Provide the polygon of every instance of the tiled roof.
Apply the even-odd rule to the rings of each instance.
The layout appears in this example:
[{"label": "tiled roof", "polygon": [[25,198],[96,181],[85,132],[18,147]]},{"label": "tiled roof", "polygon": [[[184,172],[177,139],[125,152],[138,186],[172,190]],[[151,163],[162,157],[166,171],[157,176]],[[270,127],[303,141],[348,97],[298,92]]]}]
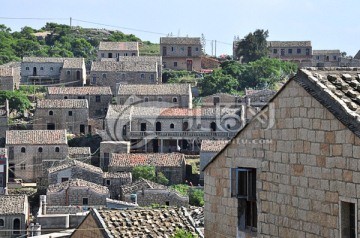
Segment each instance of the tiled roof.
[{"label": "tiled roof", "polygon": [[317,55],[332,54],[340,54],[340,50],[313,50],[313,55]]},{"label": "tiled roof", "polygon": [[160,40],[160,44],[170,44],[187,45],[201,45],[201,42],[200,37],[161,37]]},{"label": "tiled roof", "polygon": [[102,174],[103,172],[101,168],[76,160],[66,160],[59,165],[54,167],[49,168],[48,171],[49,175],[51,173],[57,172],[71,167],[78,167],[94,173],[97,173]]},{"label": "tiled roof", "polygon": [[99,214],[99,220],[103,220],[99,223],[104,225],[104,227],[107,233],[112,235],[112,237],[171,237],[175,235],[177,229],[183,229],[197,235],[192,219],[189,216],[185,208],[181,208],[157,208],[159,209],[143,208],[139,209],[137,208],[122,210],[95,210],[95,214]]},{"label": "tiled roof", "polygon": [[9,145],[17,145],[27,144],[31,145],[34,144],[39,145],[44,144],[67,144],[66,130],[7,130],[6,133],[6,144]]},{"label": "tiled roof", "polygon": [[354,133],[360,136],[360,91],[360,68],[348,68],[344,67],[336,68],[325,68],[304,68],[300,70],[294,79],[296,81],[317,100],[321,103],[343,123],[349,127]]},{"label": "tiled roof", "polygon": [[188,207],[188,210],[195,223],[195,227],[204,227],[204,207],[201,207],[192,206]]},{"label": "tiled roof", "polygon": [[27,200],[26,195],[0,195],[0,215],[19,214],[24,214],[25,210],[24,203],[28,201]]},{"label": "tiled roof", "polygon": [[139,49],[138,44],[138,42],[100,42],[99,46],[99,50],[102,51],[112,51],[110,50],[119,51],[135,51]]},{"label": "tiled roof", "polygon": [[182,166],[185,160],[183,154],[177,153],[161,153],[143,154],[139,153],[133,154],[118,154],[112,153],[111,160],[109,167],[115,166],[124,167],[129,167],[145,165],[160,166],[174,167],[178,167]]},{"label": "tiled roof", "polygon": [[160,115],[162,117],[191,117],[200,116],[201,114],[202,109],[198,108],[193,109],[181,108],[165,108],[161,110]]},{"label": "tiled roof", "polygon": [[[58,57],[23,57],[22,62],[39,63],[48,63],[46,62],[55,63],[63,63],[66,58]],[[68,59],[70,59],[69,57]]]},{"label": "tiled roof", "polygon": [[201,151],[216,152],[221,151],[222,147],[223,149],[229,141],[230,140],[202,140],[201,145]]},{"label": "tiled roof", "polygon": [[[92,62],[91,69],[92,72],[100,71],[101,72],[155,72],[157,71],[157,67],[156,63],[140,62],[135,62],[137,63],[125,61],[120,62],[114,61],[94,61],[96,62]],[[132,58],[134,57],[129,57]]]},{"label": "tiled roof", "polygon": [[84,58],[66,58],[64,61],[64,63],[63,68],[66,69],[80,69],[85,66]]},{"label": "tiled roof", "polygon": [[130,194],[130,193],[144,189],[166,189],[167,187],[163,185],[153,182],[143,178],[141,178],[136,181],[128,185],[123,185],[121,188],[123,194]]},{"label": "tiled roof", "polygon": [[109,191],[107,187],[103,186],[93,183],[80,179],[73,179],[60,183],[49,185],[47,189],[47,193],[55,193],[60,192],[71,187],[73,188],[80,187],[89,188],[96,192],[100,194],[109,194]]},{"label": "tiled roof", "polygon": [[48,87],[48,94],[53,95],[53,94],[58,95],[64,95],[62,94],[69,95],[89,95],[87,94],[94,95],[112,95],[111,88],[109,87],[103,87],[95,86],[97,87],[92,87],[86,86],[88,87]]},{"label": "tiled roof", "polygon": [[356,59],[360,59],[360,49],[354,57]]},{"label": "tiled roof", "polygon": [[115,172],[117,173],[111,172],[104,172],[103,177],[105,179],[109,179],[113,178],[111,179],[122,178],[132,178],[132,173],[130,172]]},{"label": "tiled roof", "polygon": [[116,119],[118,118],[129,119],[130,116],[131,106],[127,105],[117,105],[109,104],[108,111],[107,109],[106,119]]},{"label": "tiled roof", "polygon": [[70,157],[73,155],[79,155],[90,156],[91,154],[90,147],[68,147],[68,153]]},{"label": "tiled roof", "polygon": [[153,63],[157,62],[158,63],[162,62],[162,57],[160,56],[134,56],[130,57],[126,56],[119,56],[118,58],[120,62],[134,62],[132,63],[139,62],[146,62]]},{"label": "tiled roof", "polygon": [[45,100],[41,100],[37,101],[37,103],[36,107],[39,108],[72,108],[88,108],[88,100],[84,99],[43,99]]},{"label": "tiled roof", "polygon": [[167,95],[189,95],[190,89],[190,84],[164,84],[152,85],[146,84],[148,85],[134,84],[121,84],[119,88],[118,95],[160,95],[158,96]]},{"label": "tiled roof", "polygon": [[1,66],[0,67],[0,77],[6,77],[13,76],[13,69],[11,67]]},{"label": "tiled roof", "polygon": [[269,41],[267,42],[268,46],[269,47],[311,47],[311,41]]}]

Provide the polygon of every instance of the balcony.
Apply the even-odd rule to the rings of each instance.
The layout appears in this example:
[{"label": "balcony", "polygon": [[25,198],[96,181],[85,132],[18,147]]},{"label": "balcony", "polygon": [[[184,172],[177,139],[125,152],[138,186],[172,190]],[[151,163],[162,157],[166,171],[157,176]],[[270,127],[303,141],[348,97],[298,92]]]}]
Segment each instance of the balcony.
[{"label": "balcony", "polygon": [[230,139],[235,136],[237,132],[219,131],[154,131],[133,131],[127,134],[130,140],[131,139],[155,138],[160,139],[213,139],[211,138],[220,139]]}]

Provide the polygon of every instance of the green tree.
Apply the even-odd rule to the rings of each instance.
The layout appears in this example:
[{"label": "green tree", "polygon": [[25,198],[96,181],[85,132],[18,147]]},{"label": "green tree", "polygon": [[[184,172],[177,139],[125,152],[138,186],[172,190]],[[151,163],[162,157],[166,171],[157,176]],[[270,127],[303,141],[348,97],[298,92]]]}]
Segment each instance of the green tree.
[{"label": "green tree", "polygon": [[138,179],[142,178],[161,184],[166,185],[170,182],[169,181],[162,172],[156,172],[156,168],[153,166],[137,166],[132,169],[132,176],[134,181],[138,180]]},{"label": "green tree", "polygon": [[267,29],[266,31],[258,29],[252,33],[250,33],[247,35],[237,43],[236,50],[236,55],[239,60],[241,56],[243,61],[241,62],[246,63],[257,60],[268,55],[267,39],[269,35]]},{"label": "green tree", "polygon": [[158,184],[168,185],[169,181],[166,177],[162,172],[158,172],[156,176],[155,182],[160,183]]},{"label": "green tree", "polygon": [[204,191],[202,189],[198,189],[194,188],[189,190],[189,204],[195,206],[204,206]]},{"label": "green tree", "polygon": [[217,93],[227,93],[231,94],[236,93],[239,85],[239,83],[237,79],[228,74],[224,74],[222,70],[221,69],[219,70],[214,70],[214,72],[210,75],[208,75],[203,78],[199,81],[198,85],[201,89],[201,94],[202,96],[206,96],[211,95]]},{"label": "green tree", "polygon": [[10,112],[15,112],[13,111],[24,113],[24,111],[25,111],[32,108],[31,102],[29,100],[26,95],[19,91],[12,91],[2,90],[4,91],[0,91],[0,103],[3,104],[5,103],[6,99],[8,99]]},{"label": "green tree", "polygon": [[177,238],[195,238],[199,236],[193,234],[189,231],[182,229],[177,228],[176,231],[176,233],[174,234],[175,235],[170,237]]}]

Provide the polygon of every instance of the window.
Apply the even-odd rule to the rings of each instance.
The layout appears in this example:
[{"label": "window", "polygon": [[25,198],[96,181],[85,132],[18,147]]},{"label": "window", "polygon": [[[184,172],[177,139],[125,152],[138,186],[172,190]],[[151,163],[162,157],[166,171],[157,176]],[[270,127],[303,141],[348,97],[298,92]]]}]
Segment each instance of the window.
[{"label": "window", "polygon": [[136,53],[132,53],[132,56],[136,56]]},{"label": "window", "polygon": [[125,80],[125,74],[122,74],[122,79]]},{"label": "window", "polygon": [[108,53],[108,58],[112,58],[112,53]]},{"label": "window", "polygon": [[4,219],[0,219],[0,227],[4,227]]},{"label": "window", "polygon": [[44,70],[44,67],[40,67],[40,70]]},{"label": "window", "polygon": [[166,62],[163,62],[163,68],[166,68]]},{"label": "window", "polygon": [[22,147],[21,149],[21,153],[25,153],[26,151],[25,147]]},{"label": "window", "polygon": [[297,50],[297,54],[301,54],[301,49],[299,47]]},{"label": "window", "polygon": [[56,147],[55,150],[55,152],[60,152],[60,148],[58,147]]},{"label": "window", "polygon": [[101,102],[101,98],[100,95],[96,95],[95,98],[96,103],[97,102]]},{"label": "window", "polygon": [[273,54],[277,54],[278,53],[277,49],[273,49]]},{"label": "window", "polygon": [[196,46],[195,51],[199,51],[199,48],[197,47]]},{"label": "window", "polygon": [[85,96],[78,96],[78,99],[85,99]]},{"label": "window", "polygon": [[141,79],[144,79],[146,77],[144,76],[146,75],[142,74],[140,75]]},{"label": "window", "polygon": [[50,67],[50,71],[53,71],[53,67]]},{"label": "window", "polygon": [[320,58],[320,56],[316,56],[316,59],[319,60]]},{"label": "window", "polygon": [[346,237],[353,238],[357,237],[356,234],[356,219],[357,221],[356,214],[356,208],[355,203],[341,201],[340,204],[341,208],[340,209],[340,221],[341,237]]},{"label": "window", "polygon": [[175,96],[172,100],[173,103],[177,103],[177,98]]},{"label": "window", "polygon": [[162,102],[162,98],[160,96],[158,99],[158,102]]},{"label": "window", "polygon": [[67,75],[70,75],[70,71],[67,71]]},{"label": "window", "polygon": [[171,48],[172,53],[173,52],[175,51],[175,50],[173,46]]},{"label": "window", "polygon": [[111,182],[108,178],[106,181],[106,185],[110,186],[111,184]]},{"label": "window", "polygon": [[106,55],[103,53],[101,53],[101,57],[104,57]]},{"label": "window", "polygon": [[81,200],[83,200],[82,203],[84,205],[88,205],[89,203],[88,198],[86,197]]},{"label": "window", "polygon": [[170,125],[170,129],[174,129],[174,124],[172,122]]},{"label": "window", "polygon": [[133,103],[134,102],[134,98],[130,97],[129,99],[130,103]]},{"label": "window", "polygon": [[53,116],[51,115],[53,115],[53,111],[49,111],[49,115]]},{"label": "window", "polygon": [[68,111],[68,116],[72,116],[73,114],[73,112],[72,111]]},{"label": "window", "polygon": [[247,200],[248,201],[257,199],[256,198],[256,170],[252,168],[232,168],[231,171],[231,185],[230,183],[231,196],[234,197]]},{"label": "window", "polygon": [[104,74],[106,73],[102,74],[102,78],[105,79],[106,79],[106,74]]},{"label": "window", "polygon": [[281,56],[284,56],[285,54],[285,49],[281,49]]},{"label": "window", "polygon": [[220,103],[220,98],[218,97],[214,97],[213,100],[213,104],[215,105]]},{"label": "window", "polygon": [[144,100],[144,102],[148,102],[149,100],[149,98],[145,97]]},{"label": "window", "polygon": [[310,55],[310,49],[308,47],[306,50],[306,55]]},{"label": "window", "polygon": [[39,147],[38,150],[39,153],[42,153],[43,152],[43,148],[41,147]]},{"label": "window", "polygon": [[29,70],[29,67],[27,67],[24,69]]},{"label": "window", "polygon": [[288,49],[288,54],[292,54],[292,49]]},{"label": "window", "polygon": [[177,62],[174,62],[174,67],[177,67]]},{"label": "window", "polygon": [[68,99],[68,97],[66,96],[64,96],[64,99]]},{"label": "window", "polygon": [[337,60],[337,56],[334,55],[333,58],[333,60]]},{"label": "window", "polygon": [[26,164],[22,163],[21,165],[20,163],[20,169],[22,170],[26,170]]},{"label": "window", "polygon": [[61,182],[64,182],[69,180],[69,178],[67,177],[62,177],[61,180]]},{"label": "window", "polygon": [[96,74],[93,74],[92,80],[92,84],[96,84],[96,77],[97,79]]},{"label": "window", "polygon": [[13,234],[20,234],[20,220],[19,218],[15,218],[13,221]]},{"label": "window", "polygon": [[151,74],[150,76],[151,82],[154,82],[155,79],[154,74]]}]

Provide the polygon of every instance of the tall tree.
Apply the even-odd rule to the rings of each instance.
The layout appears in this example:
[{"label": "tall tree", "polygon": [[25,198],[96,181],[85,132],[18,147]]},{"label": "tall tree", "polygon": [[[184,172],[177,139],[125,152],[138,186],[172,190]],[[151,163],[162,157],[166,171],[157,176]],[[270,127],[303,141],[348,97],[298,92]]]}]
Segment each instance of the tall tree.
[{"label": "tall tree", "polygon": [[244,37],[244,38],[239,41],[236,47],[236,55],[238,59],[242,58],[242,63],[246,63],[257,60],[268,55],[267,41],[265,40],[267,39],[269,34],[267,30],[266,31],[258,29],[252,33],[250,33]]}]

